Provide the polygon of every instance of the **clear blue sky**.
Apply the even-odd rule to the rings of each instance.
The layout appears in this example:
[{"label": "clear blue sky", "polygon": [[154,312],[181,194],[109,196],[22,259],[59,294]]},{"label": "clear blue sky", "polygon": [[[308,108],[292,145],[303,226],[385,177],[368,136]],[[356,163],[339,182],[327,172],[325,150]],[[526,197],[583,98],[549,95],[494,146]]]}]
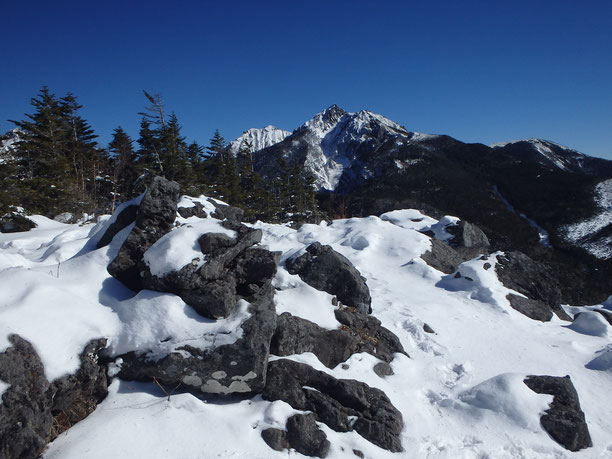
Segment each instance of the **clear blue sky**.
[{"label": "clear blue sky", "polygon": [[60,96],[71,90],[85,107],[83,113],[106,145],[113,129],[120,124],[135,138],[138,133],[139,115],[145,104],[142,89],[162,94],[168,109],[176,112],[187,138],[206,144],[216,127],[228,141],[247,129],[271,124],[290,131],[334,102],[349,111],[367,109],[384,115],[414,131],[451,135],[463,141],[488,143],[519,138],[539,137],[552,140],[592,155],[612,159],[612,1],[602,1],[300,1],[164,1],[53,1],[2,1],[0,93],[0,131],[13,127],[6,119],[21,119],[32,110],[28,102],[45,83]]}]

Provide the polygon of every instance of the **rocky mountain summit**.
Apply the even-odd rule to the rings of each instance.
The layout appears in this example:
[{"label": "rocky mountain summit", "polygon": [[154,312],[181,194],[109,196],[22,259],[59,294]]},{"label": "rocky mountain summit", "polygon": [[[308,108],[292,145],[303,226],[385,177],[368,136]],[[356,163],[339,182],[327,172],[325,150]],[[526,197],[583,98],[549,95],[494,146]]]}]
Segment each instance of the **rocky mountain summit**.
[{"label": "rocky mountain summit", "polygon": [[[589,393],[589,377],[597,372],[609,377],[609,344],[584,365],[580,354],[567,367],[552,357],[560,345],[584,336],[583,348],[596,349],[609,340],[612,315],[609,302],[598,306],[565,308],[560,305],[561,289],[546,266],[519,252],[493,252],[486,234],[474,224],[447,215],[438,221],[415,210],[397,210],[378,217],[356,218],[293,229],[285,225],[241,224],[242,211],[211,198],[181,196],[177,183],[156,177],[144,195],[120,205],[113,215],[90,229],[38,219],[38,232],[63,231],[34,255],[30,270],[16,267],[0,272],[0,284],[27,285],[28,292],[0,305],[1,330],[11,332],[0,351],[0,458],[37,457],[49,442],[47,457],[78,457],[81,445],[89,449],[98,429],[112,429],[108,416],[125,409],[112,436],[130,438],[129,412],[143,403],[127,401],[160,390],[165,411],[144,421],[151,428],[175,411],[181,419],[188,413],[206,413],[209,427],[238,409],[249,415],[232,418],[225,431],[249,433],[247,443],[236,438],[234,448],[254,448],[254,457],[270,457],[288,450],[316,457],[369,457],[396,453],[419,457],[421,430],[429,415],[444,413],[445,422],[471,415],[477,424],[496,412],[485,424],[537,443],[539,452],[579,451],[594,446],[606,448],[601,404]],[[475,380],[469,363],[439,366],[447,354],[462,358],[456,327],[482,334],[490,325],[491,337],[478,337],[479,354],[488,362]],[[493,337],[506,346],[524,342],[517,335],[530,337],[541,373],[537,375],[508,354],[504,363],[481,347]],[[27,233],[18,233],[12,243],[0,245],[14,259],[25,252]],[[48,304],[34,319],[14,313],[36,308],[44,297]],[[49,276],[44,262],[59,260]],[[68,252],[64,241],[82,241]],[[449,306],[456,319],[445,320]],[[67,293],[79,297],[74,307]],[[549,334],[560,344],[550,347]],[[110,451],[108,442],[100,451]]]}]

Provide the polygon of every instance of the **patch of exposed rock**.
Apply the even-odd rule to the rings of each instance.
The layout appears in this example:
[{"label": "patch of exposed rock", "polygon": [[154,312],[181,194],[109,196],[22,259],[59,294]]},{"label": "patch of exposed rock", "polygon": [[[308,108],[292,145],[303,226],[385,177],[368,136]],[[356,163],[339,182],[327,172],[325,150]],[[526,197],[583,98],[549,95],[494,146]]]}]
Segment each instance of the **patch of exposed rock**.
[{"label": "patch of exposed rock", "polygon": [[117,216],[115,220],[107,229],[98,242],[96,248],[106,247],[118,233],[136,220],[139,205],[129,205],[124,208]]},{"label": "patch of exposed rock", "polygon": [[30,343],[17,335],[12,335],[8,338],[12,346],[0,355],[0,380],[11,385],[2,395],[2,402],[0,406],[0,459],[37,458],[46,444],[72,425],[88,416],[107,395],[107,380],[104,365],[99,363],[99,352],[105,347],[106,341],[102,339],[90,342],[80,356],[81,366],[75,374],[62,377],[50,384],[45,377],[43,365],[37,353]]},{"label": "patch of exposed rock", "polygon": [[427,264],[440,271],[446,274],[450,274],[456,271],[459,265],[463,262],[471,259],[479,255],[488,253],[491,244],[483,231],[475,225],[464,221],[460,221],[455,225],[449,225],[445,227],[446,232],[454,236],[446,242],[436,239],[433,231],[428,231],[424,233],[431,237],[431,249],[423,254],[421,257]]},{"label": "patch of exposed rock", "polygon": [[361,313],[351,308],[344,308],[335,310],[336,319],[342,324],[341,329],[327,330],[308,320],[284,313],[279,316],[275,333],[272,340],[271,353],[280,356],[285,356],[307,352],[313,352],[323,364],[330,368],[334,368],[355,353],[366,352],[388,363],[392,361],[394,353],[406,354],[397,336],[387,329],[381,326],[380,321],[372,316]]},{"label": "patch of exposed rock", "polygon": [[354,307],[359,311],[365,313],[371,313],[371,298],[365,279],[347,258],[335,251],[329,246],[315,242],[306,248],[306,253],[294,259],[286,260],[286,267],[291,274],[297,274],[307,283],[315,288],[336,296],[343,304]]},{"label": "patch of exposed rock", "polygon": [[510,252],[497,257],[498,262],[495,268],[497,276],[504,286],[525,295],[527,299],[510,293],[508,298],[512,307],[522,313],[535,320],[549,321],[554,313],[562,320],[572,320],[560,306],[562,299],[559,283],[549,267],[543,263],[534,260],[520,252]]},{"label": "patch of exposed rock", "polygon": [[265,442],[273,449],[277,451],[281,451],[292,448],[298,452],[307,456],[324,458],[328,455],[330,444],[324,432],[320,430],[316,423],[316,417],[312,414],[297,414],[290,417],[286,423],[286,431],[272,428],[262,431],[261,435]]},{"label": "patch of exposed rock", "polygon": [[385,449],[395,452],[402,451],[400,436],[403,426],[402,414],[391,404],[385,393],[360,381],[336,379],[307,365],[285,359],[269,362],[266,385],[262,394],[265,400],[283,400],[297,410],[312,411],[317,421],[324,423],[332,429],[339,432],[355,431],[371,442]]},{"label": "patch of exposed rock", "polygon": [[524,381],[527,386],[536,393],[553,395],[553,400],[549,409],[545,411],[540,420],[543,428],[555,441],[570,451],[576,451],[593,446],[586,422],[584,413],[581,409],[577,392],[569,376],[563,377],[529,375]]}]

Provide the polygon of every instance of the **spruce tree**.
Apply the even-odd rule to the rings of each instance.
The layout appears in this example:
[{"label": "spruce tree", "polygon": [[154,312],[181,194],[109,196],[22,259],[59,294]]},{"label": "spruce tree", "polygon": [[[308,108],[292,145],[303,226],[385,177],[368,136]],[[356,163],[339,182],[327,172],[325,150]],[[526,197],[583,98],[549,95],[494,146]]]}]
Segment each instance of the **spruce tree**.
[{"label": "spruce tree", "polygon": [[116,200],[123,201],[133,197],[133,190],[138,176],[138,172],[136,166],[136,155],[133,148],[133,141],[119,125],[113,132],[113,137],[108,147],[111,157],[113,176],[113,192],[112,196],[113,208]]}]

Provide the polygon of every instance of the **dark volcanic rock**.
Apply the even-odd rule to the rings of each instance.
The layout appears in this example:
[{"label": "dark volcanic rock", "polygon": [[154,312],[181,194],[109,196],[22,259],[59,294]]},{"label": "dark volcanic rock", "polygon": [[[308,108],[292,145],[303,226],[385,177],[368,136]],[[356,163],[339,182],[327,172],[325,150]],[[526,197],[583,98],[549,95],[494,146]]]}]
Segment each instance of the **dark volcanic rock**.
[{"label": "dark volcanic rock", "polygon": [[38,457],[44,446],[62,432],[91,413],[107,393],[106,366],[98,363],[98,354],[106,346],[106,339],[94,340],[87,345],[81,355],[81,366],[75,374],[62,377],[50,384],[46,379],[42,362],[31,344],[17,335],[12,335],[8,338],[12,345],[4,353],[0,353],[0,380],[11,385],[2,396],[0,407],[0,458],[5,459]]},{"label": "dark volcanic rock", "polygon": [[458,266],[465,260],[457,253],[457,251],[440,240],[432,238],[431,243],[432,246],[430,250],[424,253],[421,257],[428,265],[446,274],[450,274],[457,270]]},{"label": "dark volcanic rock", "polygon": [[36,458],[42,450],[46,444],[46,438],[52,425],[52,416],[50,406],[51,398],[48,390],[49,384],[44,374],[44,369],[41,361],[31,344],[17,335],[12,335],[8,338],[12,345],[4,352],[0,354],[0,380],[11,385],[2,396],[2,402],[0,406],[0,458],[4,459],[21,458]]},{"label": "dark volcanic rock", "polygon": [[115,220],[107,229],[102,237],[98,242],[96,247],[99,248],[106,246],[111,242],[115,235],[130,224],[135,221],[138,209],[138,205],[131,205],[124,208],[117,216]]},{"label": "dark volcanic rock", "polygon": [[207,218],[208,216],[202,204],[198,202],[193,202],[195,206],[189,207],[179,207],[177,210],[178,214],[183,218],[189,218],[195,216],[201,218]]},{"label": "dark volcanic rock", "polygon": [[136,214],[135,226],[130,233],[119,251],[118,256],[108,265],[108,272],[132,290],[138,291],[143,288],[140,275],[139,264],[145,251],[159,239],[170,231],[176,216],[179,193],[179,185],[175,182],[171,182],[161,177],[155,177],[143,197]]},{"label": "dark volcanic rock", "polygon": [[544,322],[552,320],[553,312],[549,306],[541,301],[526,298],[513,294],[508,294],[507,297],[510,303],[511,307],[532,319]]},{"label": "dark volcanic rock", "polygon": [[318,289],[336,296],[343,304],[355,307],[361,312],[371,313],[371,297],[365,280],[347,258],[335,251],[329,246],[314,242],[306,249],[307,253],[295,259],[290,259],[285,263],[290,274],[297,274],[308,284]]},{"label": "dark volcanic rock", "polygon": [[265,429],[261,434],[265,442],[273,449],[279,451],[292,448],[298,452],[307,456],[324,458],[328,455],[330,444],[324,432],[320,430],[316,423],[316,417],[312,414],[295,414],[287,420],[286,427],[287,431],[276,429]]},{"label": "dark volcanic rock", "polygon": [[552,315],[545,314],[543,305],[545,305],[560,318],[564,320],[572,320],[561,308],[562,297],[559,283],[548,266],[543,263],[534,260],[520,252],[510,252],[497,257],[498,262],[495,268],[497,276],[504,286],[527,296],[528,300],[510,294],[509,299],[512,306],[520,312],[536,320],[550,320]]},{"label": "dark volcanic rock", "polygon": [[386,362],[390,362],[395,352],[406,354],[400,342],[393,333],[381,326],[380,322],[373,317],[355,311],[337,310],[336,317],[344,325],[341,329],[327,330],[310,321],[285,313],[281,314],[278,319],[277,326],[271,345],[271,352],[276,355],[285,356],[307,352],[313,352],[323,364],[330,368],[334,368],[355,353],[366,352]]},{"label": "dark volcanic rock", "polygon": [[354,430],[371,442],[390,451],[397,452],[402,450],[400,435],[403,426],[402,415],[390,402],[386,395],[378,389],[370,387],[364,383],[353,380],[338,380],[307,365],[284,359],[269,362],[267,381],[262,395],[267,401],[282,400],[288,403],[295,409],[312,411],[317,420],[324,423],[334,430],[341,432]]},{"label": "dark volcanic rock", "polygon": [[251,394],[260,392],[264,386],[271,339],[276,326],[276,315],[273,300],[273,289],[269,281],[257,294],[249,298],[251,317],[242,324],[243,335],[236,342],[208,350],[202,350],[189,346],[185,346],[156,361],[147,359],[146,353],[131,352],[122,356],[123,362],[119,376],[127,380],[156,381],[169,387],[198,394],[227,394],[238,393]]},{"label": "dark volcanic rock", "polygon": [[218,203],[214,200],[209,198],[208,201],[214,205],[216,209],[214,213],[213,212],[211,216],[218,219],[223,220],[225,219],[229,221],[238,222],[242,220],[244,213],[242,209],[235,207]]},{"label": "dark volcanic rock", "polygon": [[553,395],[553,401],[549,408],[541,418],[542,427],[554,440],[570,451],[577,451],[592,446],[592,442],[585,419],[584,414],[580,406],[578,395],[569,377],[540,376],[530,375],[524,381],[526,385],[536,393]]},{"label": "dark volcanic rock", "polygon": [[314,456],[323,458],[326,457],[329,450],[330,444],[324,432],[320,430],[316,423],[316,417],[312,414],[302,415],[298,414],[289,418],[286,423],[287,433],[287,438],[290,445],[298,452],[308,456]]},{"label": "dark volcanic rock", "polygon": [[279,429],[271,428],[262,431],[261,435],[264,441],[273,449],[277,451],[282,451],[291,448],[287,438],[287,432]]},{"label": "dark volcanic rock", "polygon": [[69,427],[83,419],[93,412],[95,408],[108,394],[108,383],[106,373],[106,365],[100,363],[100,354],[107,344],[107,339],[98,339],[90,342],[83,351],[80,357],[81,364],[79,370],[74,374],[65,376],[56,380],[51,384],[50,391],[52,395],[52,413],[54,417],[54,426],[50,433],[50,441]]},{"label": "dark volcanic rock", "polygon": [[261,255],[266,249],[258,249],[259,257],[251,257],[244,251],[260,241],[263,233],[259,230],[254,230],[240,224],[236,229],[237,238],[217,233],[205,233],[197,240],[206,258],[206,262],[201,268],[190,263],[177,271],[167,273],[162,277],[153,276],[143,262],[139,263],[143,287],[153,290],[173,293],[179,296],[202,316],[213,319],[226,317],[234,310],[237,299],[237,285],[234,268],[240,263],[240,282],[243,283],[245,277],[258,278],[258,288],[275,275],[279,257]]},{"label": "dark volcanic rock", "polygon": [[490,242],[484,232],[478,226],[462,220],[456,225],[447,227],[446,230],[455,236],[448,242],[450,246],[456,249],[465,260],[473,258],[480,254],[487,253],[490,246]]},{"label": "dark volcanic rock", "polygon": [[24,232],[36,227],[37,225],[31,220],[21,215],[15,214],[11,214],[7,216],[0,217],[0,232],[3,233]]}]

